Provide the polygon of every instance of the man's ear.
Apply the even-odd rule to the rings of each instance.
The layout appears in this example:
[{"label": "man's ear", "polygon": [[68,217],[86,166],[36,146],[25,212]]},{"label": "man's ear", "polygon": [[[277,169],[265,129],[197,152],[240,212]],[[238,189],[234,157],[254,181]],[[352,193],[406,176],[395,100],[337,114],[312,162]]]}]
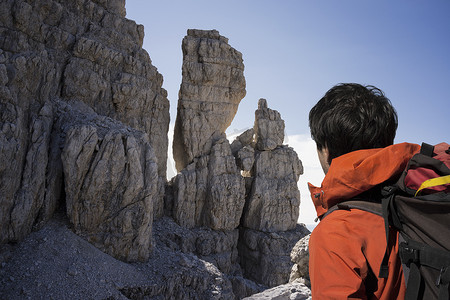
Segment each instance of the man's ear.
[{"label": "man's ear", "polygon": [[330,166],[329,162],[329,151],[327,147],[325,147],[321,149],[317,149],[319,160],[322,168],[325,174],[327,174],[328,171]]}]

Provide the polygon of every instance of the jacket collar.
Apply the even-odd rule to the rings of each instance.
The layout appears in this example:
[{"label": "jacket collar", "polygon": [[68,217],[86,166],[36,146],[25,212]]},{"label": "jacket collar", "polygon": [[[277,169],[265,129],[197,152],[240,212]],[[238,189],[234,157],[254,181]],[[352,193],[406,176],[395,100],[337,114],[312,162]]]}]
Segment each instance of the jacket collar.
[{"label": "jacket collar", "polygon": [[410,158],[421,149],[418,144],[402,143],[382,148],[360,150],[348,153],[332,160],[329,170],[324,179],[320,187],[316,187],[309,183],[308,185],[317,214],[319,218],[331,207],[343,201],[350,199],[379,185],[388,181],[396,181],[405,168]]}]

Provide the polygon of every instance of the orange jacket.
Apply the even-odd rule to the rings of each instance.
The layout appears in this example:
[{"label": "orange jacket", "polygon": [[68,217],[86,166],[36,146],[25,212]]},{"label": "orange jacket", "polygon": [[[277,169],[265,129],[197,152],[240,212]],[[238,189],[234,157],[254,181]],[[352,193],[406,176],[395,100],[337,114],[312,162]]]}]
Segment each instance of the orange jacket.
[{"label": "orange jacket", "polygon": [[[397,233],[392,233],[391,239],[389,265],[389,275],[388,279],[378,278],[378,273],[386,248],[386,237],[383,217],[357,209],[350,210],[338,210],[330,214],[319,223],[312,233],[309,244],[310,260],[310,275],[313,299],[404,299],[405,287],[400,259],[398,258]],[[409,159],[421,149],[419,145],[403,143],[379,149],[360,150],[343,155],[333,160],[320,188],[309,185],[312,198],[319,218],[332,206],[342,201],[350,199],[387,181],[396,180],[405,168]]]}]

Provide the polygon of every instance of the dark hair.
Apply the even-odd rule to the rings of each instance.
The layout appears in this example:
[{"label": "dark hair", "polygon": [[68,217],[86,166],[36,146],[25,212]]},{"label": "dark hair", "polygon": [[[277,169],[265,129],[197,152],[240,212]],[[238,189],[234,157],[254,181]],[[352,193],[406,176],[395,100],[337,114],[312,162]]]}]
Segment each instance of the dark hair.
[{"label": "dark hair", "polygon": [[329,164],[332,159],[349,152],[361,149],[381,148],[393,144],[398,124],[398,119],[397,114],[389,99],[385,97],[384,93],[379,89],[373,86],[363,86],[359,84],[351,83],[339,84],[331,88],[325,95],[311,110],[309,114],[309,124],[312,138],[316,142],[318,150],[322,150],[324,147],[328,148],[329,154]]}]

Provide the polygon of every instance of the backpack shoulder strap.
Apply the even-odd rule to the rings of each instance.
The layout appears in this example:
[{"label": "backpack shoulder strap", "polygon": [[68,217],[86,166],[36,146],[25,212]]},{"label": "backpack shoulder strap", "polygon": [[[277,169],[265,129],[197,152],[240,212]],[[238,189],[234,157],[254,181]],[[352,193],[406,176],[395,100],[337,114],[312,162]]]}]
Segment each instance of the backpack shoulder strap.
[{"label": "backpack shoulder strap", "polygon": [[420,150],[420,153],[427,156],[432,157],[433,155],[434,150],[434,146],[431,145],[426,143],[422,143]]},{"label": "backpack shoulder strap", "polygon": [[354,209],[358,209],[372,213],[381,216],[383,216],[381,203],[361,200],[350,200],[337,204],[337,205],[339,209],[343,209],[347,210]]},{"label": "backpack shoulder strap", "polygon": [[322,220],[328,215],[333,212],[337,210],[346,210],[357,209],[365,211],[381,216],[383,216],[382,210],[382,206],[380,202],[376,202],[361,200],[349,200],[337,204],[328,209],[328,211],[322,216]]}]

